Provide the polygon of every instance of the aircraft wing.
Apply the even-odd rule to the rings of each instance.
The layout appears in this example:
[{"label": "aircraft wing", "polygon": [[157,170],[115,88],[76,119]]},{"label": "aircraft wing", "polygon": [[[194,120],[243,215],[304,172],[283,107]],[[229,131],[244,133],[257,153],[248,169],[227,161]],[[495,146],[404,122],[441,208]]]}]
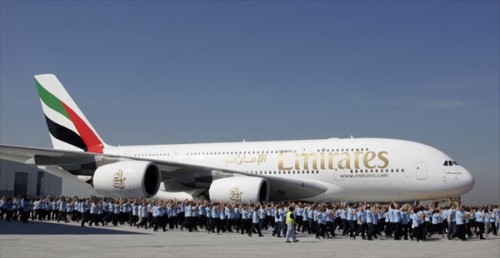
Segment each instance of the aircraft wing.
[{"label": "aircraft wing", "polygon": [[[58,176],[92,176],[98,167],[104,165],[126,160],[139,160],[152,162],[159,167],[162,175],[162,181],[171,181],[176,179],[184,184],[190,184],[194,181],[189,179],[195,177],[202,181],[209,175],[214,168],[205,167],[142,158],[130,157],[97,153],[73,151],[19,146],[0,145],[0,159],[8,160],[28,165],[33,165],[54,174]],[[64,175],[60,172],[54,173],[54,169],[65,172],[68,175]]]},{"label": "aircraft wing", "polygon": [[0,159],[12,161],[28,165],[33,165],[52,174],[65,178],[74,178],[79,175],[88,176],[92,176],[96,168],[100,165],[115,162],[119,159],[108,157],[102,154],[97,154],[85,152],[67,151],[43,148],[28,147],[18,146],[0,145]]},{"label": "aircraft wing", "polygon": [[[195,189],[208,189],[213,181],[221,177],[236,176],[240,175],[245,176],[253,176],[236,171],[230,171],[217,168],[172,162],[132,157],[96,153],[29,147],[5,145],[0,145],[0,159],[2,159],[35,166],[57,176],[75,179],[76,176],[92,176],[97,168],[100,166],[127,160],[135,160],[148,161],[153,163],[160,169],[163,184],[172,192],[181,191],[189,191]],[[285,196],[285,192],[288,200],[292,196],[296,199],[303,199],[311,197],[326,191],[327,187],[319,182],[298,180],[260,175],[258,176],[264,178],[269,182],[271,192],[270,192],[272,200],[281,200],[280,196]]]}]

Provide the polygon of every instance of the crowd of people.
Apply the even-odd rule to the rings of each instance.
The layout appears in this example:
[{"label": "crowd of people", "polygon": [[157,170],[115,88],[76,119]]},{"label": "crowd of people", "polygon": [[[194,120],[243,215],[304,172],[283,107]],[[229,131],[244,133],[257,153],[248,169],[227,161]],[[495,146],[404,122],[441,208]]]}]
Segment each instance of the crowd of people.
[{"label": "crowd of people", "polygon": [[482,239],[491,234],[496,236],[499,227],[500,207],[494,205],[471,207],[454,203],[450,206],[401,204],[393,202],[387,204],[351,203],[336,204],[299,202],[277,203],[233,203],[210,202],[206,200],[174,200],[114,199],[90,197],[83,199],[60,196],[56,198],[46,197],[33,199],[25,197],[1,197],[0,202],[0,218],[7,221],[18,220],[26,223],[31,220],[81,223],[82,227],[89,226],[126,225],[140,228],[165,231],[184,230],[191,232],[204,230],[209,234],[233,233],[251,236],[257,234],[262,237],[262,231],[268,231],[274,237],[284,237],[286,242],[297,242],[296,233],[313,236],[318,239],[330,239],[340,237],[355,239],[360,237],[367,240],[382,238],[388,239],[424,241],[434,236],[465,240],[473,238]]}]

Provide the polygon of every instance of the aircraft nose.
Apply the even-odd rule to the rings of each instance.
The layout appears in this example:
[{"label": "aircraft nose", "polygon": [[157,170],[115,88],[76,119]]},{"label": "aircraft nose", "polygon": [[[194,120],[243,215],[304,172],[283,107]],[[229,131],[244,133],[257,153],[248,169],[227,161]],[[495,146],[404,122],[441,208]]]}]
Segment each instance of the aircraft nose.
[{"label": "aircraft nose", "polygon": [[466,169],[464,167],[464,173],[462,173],[462,181],[464,190],[467,191],[471,190],[474,186],[475,184],[475,180],[471,173]]}]

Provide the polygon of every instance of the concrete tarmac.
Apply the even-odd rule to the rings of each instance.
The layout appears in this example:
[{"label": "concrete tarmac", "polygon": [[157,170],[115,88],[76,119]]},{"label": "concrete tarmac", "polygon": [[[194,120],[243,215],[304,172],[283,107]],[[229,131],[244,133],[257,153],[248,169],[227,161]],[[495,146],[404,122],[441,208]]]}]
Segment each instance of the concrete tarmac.
[{"label": "concrete tarmac", "polygon": [[264,237],[243,235],[235,233],[209,234],[204,230],[197,232],[188,232],[175,229],[166,232],[140,229],[126,225],[116,226],[82,227],[77,223],[72,222],[68,223],[46,222],[31,221],[27,224],[16,221],[9,221],[0,220],[0,257],[144,257],[288,257],[437,257],[441,258],[450,257],[456,258],[465,257],[500,257],[500,238],[491,236],[484,240],[470,239],[466,241],[450,240],[436,236],[427,241],[421,242],[402,240],[383,239],[371,241],[363,240],[359,237],[355,240],[337,236],[333,239],[315,239],[314,235],[298,234],[299,243],[285,243],[283,238],[272,237],[270,230],[263,230]]}]

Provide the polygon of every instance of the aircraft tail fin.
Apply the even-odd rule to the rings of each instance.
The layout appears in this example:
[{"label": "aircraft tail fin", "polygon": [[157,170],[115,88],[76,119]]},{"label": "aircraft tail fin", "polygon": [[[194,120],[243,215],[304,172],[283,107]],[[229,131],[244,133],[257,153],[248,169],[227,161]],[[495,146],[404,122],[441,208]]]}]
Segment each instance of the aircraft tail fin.
[{"label": "aircraft tail fin", "polygon": [[54,149],[81,151],[99,153],[103,153],[103,149],[107,146],[102,140],[76,104],[55,75],[51,74],[44,74],[40,75],[35,75],[36,85],[47,124],[49,131],[52,143]]}]

